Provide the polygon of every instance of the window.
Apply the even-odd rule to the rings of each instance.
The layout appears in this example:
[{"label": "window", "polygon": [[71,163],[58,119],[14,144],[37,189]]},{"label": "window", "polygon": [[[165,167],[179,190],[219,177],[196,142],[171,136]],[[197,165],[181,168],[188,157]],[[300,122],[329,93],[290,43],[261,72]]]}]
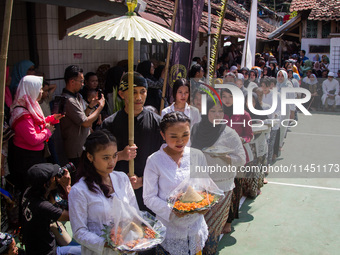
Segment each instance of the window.
[{"label": "window", "polygon": [[307,32],[306,37],[309,38],[317,38],[317,29],[318,21],[308,20],[307,21]]},{"label": "window", "polygon": [[309,45],[309,53],[330,53],[330,46],[328,45]]},{"label": "window", "polygon": [[340,70],[340,46],[333,46],[332,49],[332,63],[333,69],[338,70]]},{"label": "window", "polygon": [[153,40],[152,43],[153,44],[147,43],[148,42],[144,39],[142,39],[140,45],[140,61],[155,59],[160,61],[164,61],[165,58],[166,60],[167,48],[167,43],[159,43]]},{"label": "window", "polygon": [[331,31],[331,22],[329,21],[322,21],[322,38],[327,38],[329,35]]},{"label": "window", "polygon": [[340,33],[340,21],[337,21],[336,24],[335,33]]}]

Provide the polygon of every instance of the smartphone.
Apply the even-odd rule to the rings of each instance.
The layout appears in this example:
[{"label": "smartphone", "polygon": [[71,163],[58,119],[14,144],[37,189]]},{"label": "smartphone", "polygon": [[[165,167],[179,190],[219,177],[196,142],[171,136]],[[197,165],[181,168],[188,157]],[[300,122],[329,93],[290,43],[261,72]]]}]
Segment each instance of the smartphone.
[{"label": "smartphone", "polygon": [[102,97],[102,90],[100,89],[97,90],[98,96],[97,95],[98,99],[99,101]]},{"label": "smartphone", "polygon": [[67,98],[64,96],[55,96],[55,100],[54,98],[52,113],[55,114],[60,114],[64,115],[66,114],[65,109],[65,105]]}]

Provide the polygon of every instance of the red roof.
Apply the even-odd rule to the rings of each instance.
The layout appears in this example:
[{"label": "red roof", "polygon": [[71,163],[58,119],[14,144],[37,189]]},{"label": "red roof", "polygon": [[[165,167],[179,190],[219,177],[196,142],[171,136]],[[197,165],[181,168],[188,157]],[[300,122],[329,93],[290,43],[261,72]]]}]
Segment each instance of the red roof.
[{"label": "red roof", "polygon": [[[227,6],[226,15],[229,18],[225,18],[223,26],[222,34],[225,35],[237,37],[245,37],[247,27],[248,19],[251,14],[242,7],[233,1],[229,1]],[[149,13],[162,18],[170,26],[174,8],[174,0],[144,0],[147,4],[145,12]],[[258,31],[257,35],[259,39],[267,40],[267,36],[273,31],[275,30],[275,27],[258,18]],[[219,4],[211,3],[212,12],[211,19],[211,29],[213,34],[216,32],[218,17],[215,13],[221,9]],[[201,25],[199,31],[206,33],[208,30],[208,13],[205,11],[203,11],[201,22]],[[207,4],[208,0],[205,0],[205,9],[207,9]],[[156,19],[151,19],[158,23]]]},{"label": "red roof", "polygon": [[319,0],[316,4],[315,8],[313,8],[308,18],[310,20],[334,20],[339,21],[340,19],[340,1],[338,0]]},{"label": "red roof", "polygon": [[291,11],[304,11],[311,10],[311,11],[308,17],[309,20],[335,20],[339,21],[340,19],[340,1],[338,0],[292,0],[290,8]]},{"label": "red roof", "polygon": [[292,0],[290,7],[290,11],[301,11],[308,10],[314,8],[317,1],[315,0]]}]

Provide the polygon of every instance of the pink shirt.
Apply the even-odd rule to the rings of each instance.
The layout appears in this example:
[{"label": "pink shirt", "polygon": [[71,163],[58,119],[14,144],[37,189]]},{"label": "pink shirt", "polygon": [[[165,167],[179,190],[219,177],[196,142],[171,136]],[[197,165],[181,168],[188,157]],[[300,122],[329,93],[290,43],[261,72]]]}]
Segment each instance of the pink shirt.
[{"label": "pink shirt", "polygon": [[[17,147],[28,150],[35,151],[40,151],[44,149],[44,143],[52,134],[49,129],[45,128],[45,125],[40,125],[35,124],[31,116],[29,115],[25,115],[17,121],[14,127],[15,135],[13,138],[13,142]],[[49,116],[45,118],[46,123],[54,124],[59,123],[59,120],[55,120],[53,116]]]}]

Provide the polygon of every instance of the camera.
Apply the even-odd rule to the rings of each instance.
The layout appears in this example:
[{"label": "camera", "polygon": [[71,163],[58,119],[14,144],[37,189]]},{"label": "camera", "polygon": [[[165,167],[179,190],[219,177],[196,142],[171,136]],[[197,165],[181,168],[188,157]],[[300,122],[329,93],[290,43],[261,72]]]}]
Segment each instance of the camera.
[{"label": "camera", "polygon": [[75,172],[76,170],[76,169],[73,163],[71,162],[68,163],[64,166],[59,168],[59,170],[57,174],[57,177],[60,178],[65,174],[65,170],[68,170],[70,174]]}]

